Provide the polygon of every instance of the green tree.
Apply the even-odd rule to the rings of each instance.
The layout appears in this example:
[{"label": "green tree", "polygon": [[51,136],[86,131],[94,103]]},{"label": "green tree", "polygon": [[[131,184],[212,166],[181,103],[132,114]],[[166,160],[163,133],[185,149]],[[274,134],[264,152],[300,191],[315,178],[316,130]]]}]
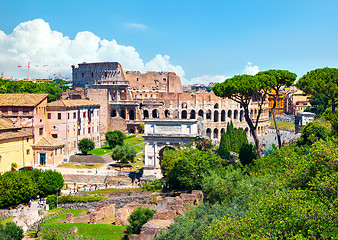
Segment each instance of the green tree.
[{"label": "green tree", "polygon": [[129,163],[130,162],[134,162],[135,158],[137,152],[136,151],[133,147],[129,147],[117,145],[112,151],[112,159],[116,161],[118,161],[123,164]]},{"label": "green tree", "polygon": [[251,164],[255,158],[256,159],[258,157],[254,145],[251,143],[244,143],[241,147],[239,153],[239,158],[242,165],[244,166],[248,164]]},{"label": "green tree", "polygon": [[92,140],[87,138],[84,138],[79,141],[78,146],[79,150],[83,153],[82,154],[86,155],[87,153],[95,148],[95,144]]},{"label": "green tree", "polygon": [[156,212],[156,210],[147,208],[138,207],[137,209],[132,212],[128,219],[128,221],[130,224],[131,225],[127,226],[126,232],[129,234],[139,234],[141,229],[143,225],[151,219]]},{"label": "green tree", "polygon": [[313,95],[317,93],[321,93],[328,97],[331,101],[331,108],[333,114],[335,114],[335,110],[337,105],[338,91],[338,68],[329,68],[325,68],[313,70],[304,75],[297,83],[297,87],[303,90],[305,93]]},{"label": "green tree", "polygon": [[122,146],[124,141],[126,137],[124,133],[122,131],[118,130],[113,130],[115,131],[108,130],[105,135],[106,140],[111,148],[114,148],[119,145],[120,146]]},{"label": "green tree", "polygon": [[37,182],[37,186],[39,191],[39,195],[43,196],[47,196],[53,194],[54,194],[63,187],[64,183],[64,182],[62,174],[54,170],[47,170],[45,171],[41,171],[40,175],[38,177]]},{"label": "green tree", "polygon": [[311,110],[311,112],[313,112],[316,114],[320,114],[324,113],[327,108],[328,108],[329,104],[329,97],[328,97],[322,93],[314,93],[310,98],[310,103],[312,107]]},{"label": "green tree", "polygon": [[301,136],[299,140],[298,141],[298,145],[310,145],[317,141],[321,139],[325,139],[329,136],[330,132],[327,126],[324,126],[326,125],[322,123],[322,124],[315,121],[316,122],[311,122],[306,125],[302,130]]},{"label": "green tree", "polygon": [[261,79],[265,81],[265,85],[264,90],[266,94],[273,98],[273,104],[271,110],[275,126],[278,143],[280,149],[282,145],[281,138],[276,119],[275,110],[280,93],[281,88],[284,86],[291,86],[296,79],[297,75],[294,73],[290,72],[286,70],[269,70],[265,71],[259,72],[256,75]]},{"label": "green tree", "polygon": [[[218,96],[224,98],[228,98],[240,104],[244,110],[244,116],[247,123],[250,129],[250,131],[254,139],[257,151],[259,158],[262,158],[262,155],[259,144],[259,141],[256,130],[258,126],[260,116],[261,116],[266,97],[266,92],[261,90],[266,88],[264,78],[268,78],[265,76],[259,76],[261,77],[246,75],[237,75],[229,79],[227,79],[222,83],[217,83],[213,88],[214,93]],[[258,111],[256,119],[252,120],[250,115],[249,108],[249,107],[253,98],[258,107]]]},{"label": "green tree", "polygon": [[0,239],[5,240],[20,240],[24,238],[23,230],[21,226],[17,226],[14,222],[7,222],[5,226],[5,228],[1,223],[0,226]]},{"label": "green tree", "polygon": [[49,208],[52,209],[56,208],[57,206],[57,196],[55,195],[48,195],[46,200],[46,204],[49,204]]}]

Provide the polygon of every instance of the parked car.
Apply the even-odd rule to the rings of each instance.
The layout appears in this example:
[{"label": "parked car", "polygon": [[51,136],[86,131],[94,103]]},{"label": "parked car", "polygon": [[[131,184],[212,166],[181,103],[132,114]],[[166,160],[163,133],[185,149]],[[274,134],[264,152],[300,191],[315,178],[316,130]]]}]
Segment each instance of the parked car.
[{"label": "parked car", "polygon": [[33,170],[33,167],[29,166],[25,166],[25,167],[20,168],[19,171],[28,170]]}]

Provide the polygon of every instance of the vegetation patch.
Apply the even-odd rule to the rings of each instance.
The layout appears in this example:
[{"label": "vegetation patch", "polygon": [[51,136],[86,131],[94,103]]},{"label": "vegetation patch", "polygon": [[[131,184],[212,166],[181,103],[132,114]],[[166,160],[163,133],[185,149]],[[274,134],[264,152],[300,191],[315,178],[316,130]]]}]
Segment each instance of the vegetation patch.
[{"label": "vegetation patch", "polygon": [[90,202],[101,201],[107,199],[107,197],[99,196],[62,196],[58,198],[58,202],[60,203],[64,203],[81,202]]},{"label": "vegetation patch", "polygon": [[[295,128],[295,124],[293,123],[281,121],[277,120],[277,125],[280,130],[294,130]],[[275,129],[274,122],[273,120],[269,120],[269,128],[274,129]]]},{"label": "vegetation patch", "polygon": [[64,163],[57,166],[63,168],[70,168],[87,169],[93,169],[102,167],[105,164],[101,164],[95,163],[91,164],[71,162],[66,162],[68,163]]},{"label": "vegetation patch", "polygon": [[108,188],[106,189],[101,189],[93,191],[86,191],[86,193],[91,194],[111,194],[123,192],[141,192],[144,190],[137,188],[132,188],[120,189]]}]

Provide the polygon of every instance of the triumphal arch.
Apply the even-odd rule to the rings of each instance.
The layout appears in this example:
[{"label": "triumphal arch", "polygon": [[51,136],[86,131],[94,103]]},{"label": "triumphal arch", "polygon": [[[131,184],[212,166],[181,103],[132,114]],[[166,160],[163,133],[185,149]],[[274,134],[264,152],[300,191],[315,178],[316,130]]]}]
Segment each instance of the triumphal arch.
[{"label": "triumphal arch", "polygon": [[162,177],[160,165],[160,162],[163,156],[163,150],[168,147],[176,148],[185,143],[189,143],[189,142],[197,137],[203,137],[203,125],[201,120],[181,119],[150,119],[144,121],[144,135],[143,135],[145,142],[145,164],[143,170],[143,180],[158,178]]}]

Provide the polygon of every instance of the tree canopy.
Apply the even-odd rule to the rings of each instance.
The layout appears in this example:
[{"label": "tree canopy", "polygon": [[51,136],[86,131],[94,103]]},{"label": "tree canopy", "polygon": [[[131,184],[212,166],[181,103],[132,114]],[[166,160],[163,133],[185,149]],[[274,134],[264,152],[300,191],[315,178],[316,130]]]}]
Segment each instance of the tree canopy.
[{"label": "tree canopy", "polygon": [[112,151],[112,159],[121,163],[125,164],[130,162],[134,162],[135,157],[137,152],[136,151],[133,147],[130,147],[117,145]]},{"label": "tree canopy", "polygon": [[92,140],[87,138],[84,138],[80,140],[78,144],[78,147],[81,152],[86,155],[87,153],[95,148],[95,144]]},{"label": "tree canopy", "polygon": [[122,146],[124,141],[126,137],[124,133],[122,131],[118,130],[108,130],[105,135],[106,140],[111,148],[115,148],[117,145]]},{"label": "tree canopy", "polygon": [[338,91],[338,68],[329,68],[325,67],[327,68],[317,69],[313,70],[304,75],[297,83],[297,87],[298,87],[306,93],[312,95],[318,93],[324,94],[326,96],[331,100],[332,113],[335,114],[335,109],[337,105]]}]

